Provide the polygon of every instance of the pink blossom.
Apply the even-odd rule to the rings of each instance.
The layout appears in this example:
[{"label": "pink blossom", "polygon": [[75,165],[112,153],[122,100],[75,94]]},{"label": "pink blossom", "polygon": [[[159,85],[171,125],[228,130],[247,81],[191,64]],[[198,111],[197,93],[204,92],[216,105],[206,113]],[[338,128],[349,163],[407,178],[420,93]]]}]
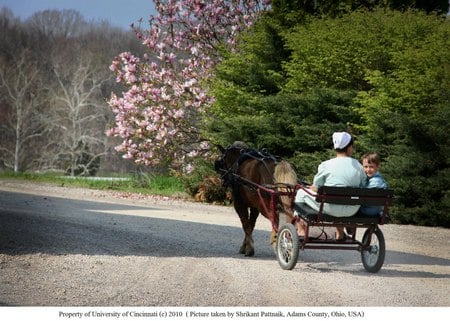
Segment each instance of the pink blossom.
[{"label": "pink blossom", "polygon": [[180,109],[179,109],[174,113],[173,117],[176,119],[179,118],[183,118],[184,116],[184,110]]},{"label": "pink blossom", "polygon": [[208,150],[210,148],[209,143],[210,142],[204,141],[200,143],[200,148],[206,150]]},{"label": "pink blossom", "polygon": [[131,159],[138,163],[153,166],[167,160],[175,167],[180,166],[185,158],[184,150],[190,150],[189,156],[198,157],[208,154],[209,144],[201,136],[197,126],[202,116],[214,102],[214,98],[205,87],[212,74],[212,69],[221,60],[216,48],[227,44],[231,51],[236,44],[238,32],[251,25],[261,11],[269,5],[266,0],[154,0],[158,15],[149,17],[149,27],[146,31],[135,28],[136,35],[148,50],[142,60],[129,52],[120,53],[113,61],[110,68],[116,75],[117,82],[124,84],[127,89],[119,99],[114,93],[108,102],[115,116],[115,125],[106,132],[110,135],[122,137],[123,141],[116,149],[126,158]]},{"label": "pink blossom", "polygon": [[194,167],[193,164],[189,163],[190,164],[186,164],[185,168],[184,166],[184,171],[186,174],[190,174],[194,171]]}]

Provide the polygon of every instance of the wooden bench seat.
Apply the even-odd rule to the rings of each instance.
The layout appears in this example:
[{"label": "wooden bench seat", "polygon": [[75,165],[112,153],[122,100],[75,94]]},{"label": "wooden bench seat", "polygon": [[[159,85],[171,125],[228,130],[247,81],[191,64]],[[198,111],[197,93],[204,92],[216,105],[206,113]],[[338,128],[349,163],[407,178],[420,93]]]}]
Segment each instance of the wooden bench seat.
[{"label": "wooden bench seat", "polygon": [[370,224],[375,224],[380,221],[380,217],[370,216],[365,216],[359,212],[353,216],[347,217],[337,217],[325,214],[322,214],[321,219],[319,213],[319,212],[313,209],[304,203],[294,203],[294,210],[299,213],[302,218],[309,221],[319,221],[331,223],[353,224],[357,223]]},{"label": "wooden bench seat", "polygon": [[381,206],[384,208],[382,217],[376,217],[366,216],[359,212],[353,216],[349,217],[337,217],[325,214],[320,211],[316,211],[304,203],[294,203],[294,210],[305,220],[309,222],[322,222],[353,225],[351,224],[382,224],[388,212],[388,206],[391,205],[394,199],[394,193],[392,189],[374,189],[343,187],[338,187],[322,186],[319,190],[316,196],[316,201],[322,204],[327,203],[334,204],[349,205]]}]

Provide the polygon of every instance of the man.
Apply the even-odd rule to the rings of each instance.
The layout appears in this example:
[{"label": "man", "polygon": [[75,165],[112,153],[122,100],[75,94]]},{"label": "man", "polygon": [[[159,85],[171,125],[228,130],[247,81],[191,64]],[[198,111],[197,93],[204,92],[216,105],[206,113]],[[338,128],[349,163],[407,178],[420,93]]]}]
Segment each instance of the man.
[{"label": "man", "polygon": [[[315,199],[315,194],[321,186],[363,187],[366,185],[366,175],[361,164],[355,159],[351,157],[354,151],[353,146],[354,141],[351,135],[346,132],[335,132],[332,136],[333,145],[336,153],[336,157],[323,162],[318,167],[318,171],[314,178],[313,182],[308,191],[301,189],[298,190],[295,201],[305,203],[312,208],[318,211],[321,205]],[[345,205],[331,204],[325,203],[323,210],[324,213],[332,216],[341,217],[346,217],[353,216],[359,209],[360,205]],[[344,228],[338,227],[336,233],[336,240],[345,240]],[[304,226],[300,225],[298,229],[300,237],[305,235]]]}]

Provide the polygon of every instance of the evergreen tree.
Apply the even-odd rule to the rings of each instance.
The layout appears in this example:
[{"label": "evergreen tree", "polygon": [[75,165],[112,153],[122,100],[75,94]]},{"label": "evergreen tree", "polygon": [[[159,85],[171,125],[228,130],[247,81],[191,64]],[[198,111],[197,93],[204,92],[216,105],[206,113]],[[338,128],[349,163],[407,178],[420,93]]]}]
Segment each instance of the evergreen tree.
[{"label": "evergreen tree", "polygon": [[[382,169],[390,187],[395,189],[398,199],[390,218],[397,223],[450,226],[449,205],[449,141],[446,131],[450,105],[450,82],[449,53],[450,25],[442,17],[409,10],[403,12],[386,9],[374,9],[370,11],[357,11],[337,17],[310,18],[292,28],[282,29],[272,16],[252,30],[245,38],[237,52],[227,54],[217,70],[212,89],[216,100],[209,118],[205,123],[206,133],[213,142],[224,145],[235,140],[243,140],[255,147],[264,147],[293,161],[301,178],[309,181],[314,175],[318,164],[330,156],[332,131],[347,130],[356,136],[357,157],[366,151],[377,150],[384,160]],[[276,36],[283,45],[282,50],[269,40]],[[277,27],[267,28],[264,23]]]}]

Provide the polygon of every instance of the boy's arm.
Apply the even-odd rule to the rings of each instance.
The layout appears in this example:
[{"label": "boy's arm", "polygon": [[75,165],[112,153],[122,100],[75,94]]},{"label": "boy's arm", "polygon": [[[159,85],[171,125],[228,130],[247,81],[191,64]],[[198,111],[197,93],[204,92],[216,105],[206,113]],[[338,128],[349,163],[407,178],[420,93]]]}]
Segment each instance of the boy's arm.
[{"label": "boy's arm", "polygon": [[379,188],[386,189],[387,187],[387,185],[385,181],[381,176],[377,175],[375,175],[375,176],[370,179],[369,179],[368,183],[367,188]]}]

